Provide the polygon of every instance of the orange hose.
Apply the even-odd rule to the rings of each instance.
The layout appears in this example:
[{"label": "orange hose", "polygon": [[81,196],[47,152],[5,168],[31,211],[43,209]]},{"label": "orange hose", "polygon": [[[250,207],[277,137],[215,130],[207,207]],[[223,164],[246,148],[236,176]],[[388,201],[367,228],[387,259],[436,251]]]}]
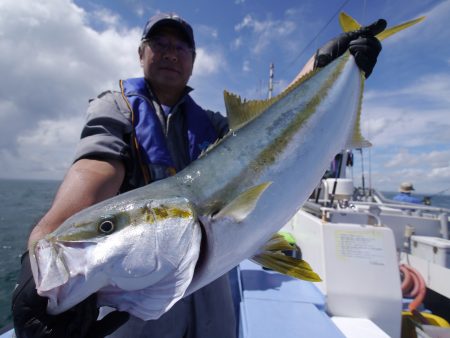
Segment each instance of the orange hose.
[{"label": "orange hose", "polygon": [[411,275],[404,265],[400,265],[400,270],[402,274],[403,278],[401,285],[401,289],[404,296],[411,288],[412,286],[412,280]]},{"label": "orange hose", "polygon": [[402,264],[400,267],[400,271],[403,273],[402,290],[403,295],[407,297],[414,297],[413,301],[409,305],[408,309],[412,312],[415,310],[422,304],[426,294],[426,287],[425,282],[423,278],[417,270],[409,266]]}]

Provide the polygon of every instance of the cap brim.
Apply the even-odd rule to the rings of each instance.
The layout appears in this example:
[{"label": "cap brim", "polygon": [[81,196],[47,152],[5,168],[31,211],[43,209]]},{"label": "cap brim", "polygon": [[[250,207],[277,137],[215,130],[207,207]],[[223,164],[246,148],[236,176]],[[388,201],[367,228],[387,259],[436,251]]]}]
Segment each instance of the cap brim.
[{"label": "cap brim", "polygon": [[194,43],[190,37],[189,33],[187,32],[187,28],[180,22],[176,20],[174,20],[170,18],[165,18],[167,19],[162,19],[155,23],[150,29],[147,33],[145,37],[142,38],[142,40],[146,39],[157,32],[157,30],[161,29],[163,27],[168,26],[176,28],[183,36],[185,40],[185,41],[189,43],[190,47],[194,48],[195,44]]}]

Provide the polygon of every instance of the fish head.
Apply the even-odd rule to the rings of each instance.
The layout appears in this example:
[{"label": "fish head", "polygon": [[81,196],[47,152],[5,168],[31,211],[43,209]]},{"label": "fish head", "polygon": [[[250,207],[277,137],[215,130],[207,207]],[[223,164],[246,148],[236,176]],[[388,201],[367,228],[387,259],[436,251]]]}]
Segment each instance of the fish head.
[{"label": "fish head", "polygon": [[138,290],[154,283],[179,263],[181,255],[185,255],[193,240],[198,241],[198,250],[192,257],[197,258],[200,244],[201,232],[198,225],[194,208],[187,199],[175,197],[170,199],[124,201],[119,199],[118,203],[107,203],[91,207],[71,217],[56,230],[30,247],[32,269],[38,293],[49,298],[49,305],[53,302],[54,307],[61,309],[60,300],[64,298],[64,310],[74,305],[91,294],[107,286],[125,290]]}]

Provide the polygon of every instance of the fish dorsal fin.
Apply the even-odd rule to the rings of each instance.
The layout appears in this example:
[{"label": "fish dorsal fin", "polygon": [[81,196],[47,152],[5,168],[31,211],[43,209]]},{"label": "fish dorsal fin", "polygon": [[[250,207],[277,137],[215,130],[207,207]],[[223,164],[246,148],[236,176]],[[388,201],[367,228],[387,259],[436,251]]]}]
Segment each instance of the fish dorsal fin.
[{"label": "fish dorsal fin", "polygon": [[218,145],[221,141],[225,139],[236,130],[260,115],[272,105],[287,95],[301,84],[313,76],[319,70],[317,69],[309,72],[298,78],[294,81],[275,97],[265,100],[246,100],[235,94],[229,92],[225,90],[224,93],[224,100],[230,132],[223,137],[207,147],[207,149],[203,150],[199,157],[200,159],[202,157]]},{"label": "fish dorsal fin", "polygon": [[266,182],[252,187],[240,194],[213,216],[214,220],[223,217],[228,217],[232,218],[238,222],[240,222],[246,218],[255,208],[259,199],[265,190],[270,186],[272,182]]},{"label": "fish dorsal fin", "polygon": [[271,105],[272,105],[275,99],[261,100],[242,100],[240,96],[234,94],[224,90],[224,98],[227,115],[228,120],[230,129],[236,130],[259,115]]},{"label": "fish dorsal fin", "polygon": [[261,252],[251,258],[252,261],[265,267],[295,278],[315,282],[321,281],[321,278],[313,271],[311,267],[306,261],[285,255],[281,251],[286,250],[290,251],[296,248],[285,239],[285,237],[277,233],[272,236],[262,249]]},{"label": "fish dorsal fin", "polygon": [[227,91],[224,91],[224,100],[230,129],[234,130],[238,129],[261,114],[271,106],[286,96],[300,85],[315,75],[320,69],[315,70],[312,70],[302,76],[297,78],[279,94],[271,99],[263,100],[242,100],[240,96],[231,93]]}]

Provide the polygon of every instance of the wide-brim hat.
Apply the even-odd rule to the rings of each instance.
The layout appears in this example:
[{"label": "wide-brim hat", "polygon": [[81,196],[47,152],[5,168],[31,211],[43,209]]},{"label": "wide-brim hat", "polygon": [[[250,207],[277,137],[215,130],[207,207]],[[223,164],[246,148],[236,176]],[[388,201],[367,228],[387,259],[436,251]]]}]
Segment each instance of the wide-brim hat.
[{"label": "wide-brim hat", "polygon": [[399,190],[401,192],[410,192],[415,190],[412,183],[410,182],[405,182],[401,183]]},{"label": "wide-brim hat", "polygon": [[158,13],[149,19],[145,25],[141,39],[141,40],[145,40],[150,36],[158,29],[164,26],[170,26],[174,27],[180,31],[183,35],[187,43],[195,50],[195,42],[194,37],[193,30],[189,23],[188,23],[178,15],[174,13]]}]

